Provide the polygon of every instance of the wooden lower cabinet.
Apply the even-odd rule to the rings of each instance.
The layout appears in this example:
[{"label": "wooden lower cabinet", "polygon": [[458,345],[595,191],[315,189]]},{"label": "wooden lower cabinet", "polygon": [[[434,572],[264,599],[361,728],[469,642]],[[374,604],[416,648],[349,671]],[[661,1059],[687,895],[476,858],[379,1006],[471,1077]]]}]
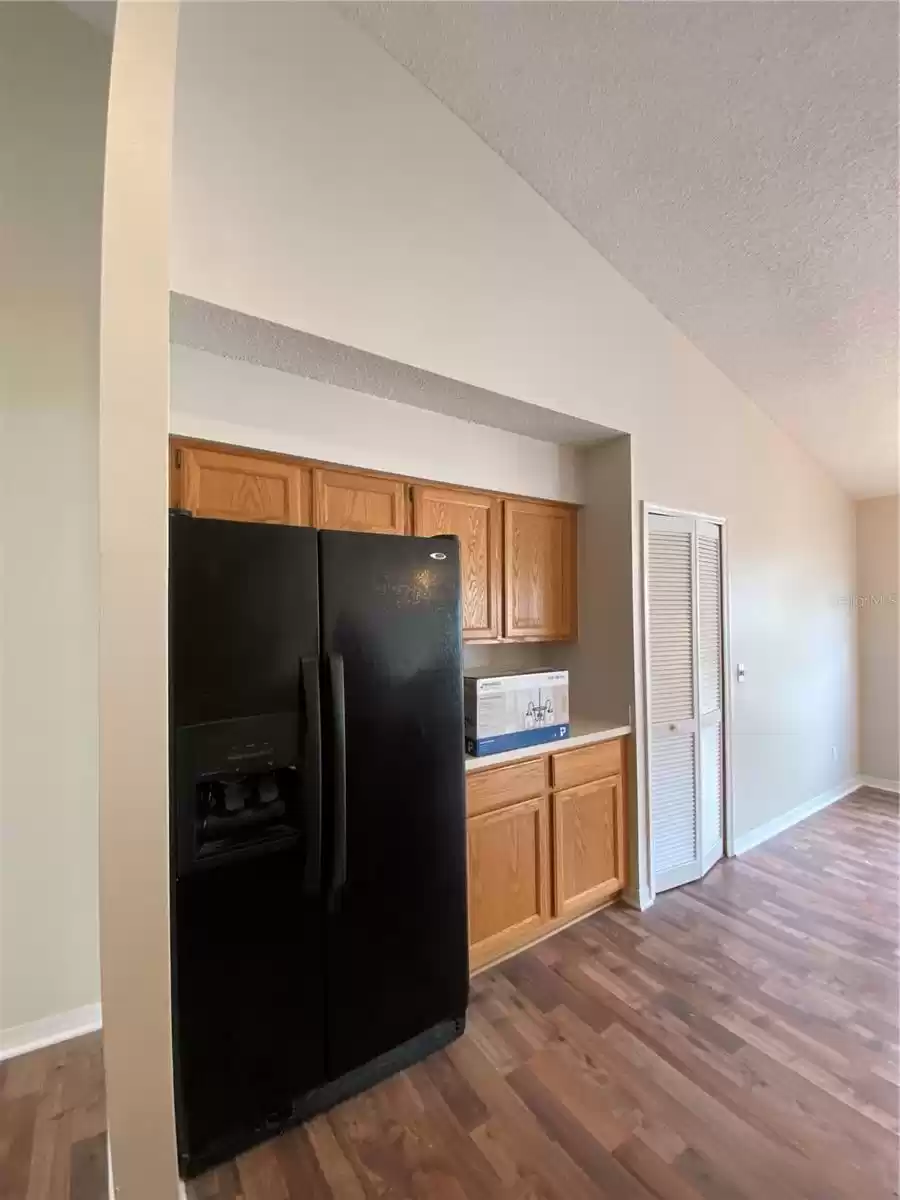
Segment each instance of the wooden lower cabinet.
[{"label": "wooden lower cabinet", "polygon": [[546,795],[517,802],[500,809],[471,817],[468,822],[468,865],[470,966],[473,970],[535,936],[551,916],[548,800]]},{"label": "wooden lower cabinet", "polygon": [[[571,751],[551,752],[511,765],[475,770],[467,778],[467,806],[470,968],[475,971],[525,946],[614,898],[626,885],[625,743],[621,738]],[[603,777],[583,779],[592,770]],[[573,786],[559,787],[562,780],[572,780]],[[542,794],[528,796],[529,789]]]},{"label": "wooden lower cabinet", "polygon": [[589,910],[622,888],[624,883],[623,793],[621,776],[612,776],[553,794],[554,900],[554,917],[572,917]]}]

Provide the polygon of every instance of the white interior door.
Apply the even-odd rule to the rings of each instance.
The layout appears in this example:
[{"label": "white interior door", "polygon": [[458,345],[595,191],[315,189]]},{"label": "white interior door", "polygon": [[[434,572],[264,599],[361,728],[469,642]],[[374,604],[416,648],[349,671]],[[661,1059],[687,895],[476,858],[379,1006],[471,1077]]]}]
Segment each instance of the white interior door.
[{"label": "white interior door", "polygon": [[651,858],[654,888],[658,892],[700,878],[723,853],[723,688],[721,535],[720,526],[688,516],[650,512],[647,521],[646,577],[650,767]]},{"label": "white interior door", "polygon": [[660,891],[698,877],[701,872],[699,816],[698,731],[696,696],[696,642],[693,521],[689,518],[650,513],[648,523],[647,585],[648,617],[650,737],[651,852],[655,888]]}]

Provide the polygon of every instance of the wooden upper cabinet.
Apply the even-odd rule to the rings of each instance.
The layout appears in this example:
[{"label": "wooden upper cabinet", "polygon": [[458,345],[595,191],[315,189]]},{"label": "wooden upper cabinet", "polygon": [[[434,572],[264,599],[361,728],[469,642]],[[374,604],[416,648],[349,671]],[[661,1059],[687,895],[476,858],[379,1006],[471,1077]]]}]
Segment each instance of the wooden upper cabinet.
[{"label": "wooden upper cabinet", "polygon": [[333,467],[258,451],[175,438],[171,440],[171,504],[199,516],[231,520],[313,526],[323,529],[430,536],[452,533],[460,544],[463,636],[468,641],[527,640],[541,641],[566,640],[576,637],[577,511],[570,506],[522,499],[505,499],[460,488],[412,482],[351,468]]},{"label": "wooden upper cabinet", "polygon": [[625,886],[624,790],[622,776],[612,776],[555,793],[553,797],[554,913],[555,917],[572,917],[590,909]]},{"label": "wooden upper cabinet", "polygon": [[504,635],[511,639],[565,640],[576,636],[577,542],[577,511],[564,506],[523,500],[505,500],[504,506],[505,592]]},{"label": "wooden upper cabinet", "polygon": [[515,948],[535,935],[550,918],[548,801],[546,796],[538,796],[469,818],[467,823],[470,966],[473,970],[488,961]]},{"label": "wooden upper cabinet", "polygon": [[309,525],[311,521],[311,470],[298,462],[237,450],[176,443],[172,447],[172,502],[174,506],[188,510],[196,516],[241,521],[296,525]]},{"label": "wooden upper cabinet", "polygon": [[501,635],[501,564],[502,514],[501,503],[497,498],[456,489],[423,485],[412,488],[413,533],[423,536],[455,534],[460,544],[463,633],[465,640],[496,639]]},{"label": "wooden upper cabinet", "polygon": [[407,532],[406,500],[405,485],[402,481],[377,475],[326,468],[315,468],[313,472],[314,500],[314,524],[317,528],[366,532],[402,534]]}]

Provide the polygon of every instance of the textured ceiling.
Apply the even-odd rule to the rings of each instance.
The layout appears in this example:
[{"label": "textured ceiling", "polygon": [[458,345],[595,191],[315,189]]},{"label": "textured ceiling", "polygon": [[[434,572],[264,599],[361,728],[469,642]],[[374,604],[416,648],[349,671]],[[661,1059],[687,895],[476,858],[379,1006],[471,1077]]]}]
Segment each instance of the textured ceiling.
[{"label": "textured ceiling", "polygon": [[172,342],[227,357],[285,371],[314,380],[553,443],[589,445],[619,435],[619,431],[438,375],[339,343],[173,292],[170,305],[170,333]]},{"label": "textured ceiling", "polygon": [[897,46],[898,8],[891,2],[699,3],[670,0],[653,3],[337,3],[343,15],[363,28],[467,124],[756,402],[822,461],[849,491],[860,496],[897,491]]}]

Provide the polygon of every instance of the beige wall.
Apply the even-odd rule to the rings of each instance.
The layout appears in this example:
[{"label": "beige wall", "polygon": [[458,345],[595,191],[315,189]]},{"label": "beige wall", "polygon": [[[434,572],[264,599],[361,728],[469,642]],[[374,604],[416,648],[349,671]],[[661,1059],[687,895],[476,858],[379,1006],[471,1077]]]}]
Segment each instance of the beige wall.
[{"label": "beige wall", "polygon": [[169,224],[172,109],[179,6],[119,0],[112,60],[103,215],[99,488],[100,506],[100,925],[107,1115],[115,1195],[125,1200],[175,1200],[178,1191],[173,1101],[169,955],[167,572],[169,329]]},{"label": "beige wall", "polygon": [[900,775],[898,684],[900,677],[900,641],[897,636],[900,611],[898,604],[898,542],[900,538],[898,511],[900,500],[896,495],[857,502],[856,510],[857,564],[856,589],[853,600],[857,608],[859,647],[859,673],[860,773],[865,777],[898,786]]},{"label": "beige wall", "polygon": [[0,294],[4,325],[3,365],[9,373],[0,392],[0,505],[2,573],[0,600],[0,1017],[0,1052],[58,1030],[98,1021],[100,992],[97,916],[98,592],[97,473],[100,250],[103,164],[109,68],[109,42],[59,4],[0,4],[0,261]]},{"label": "beige wall", "polygon": [[[733,661],[746,663],[747,679],[733,694],[735,832],[744,835],[852,778],[856,770],[855,617],[838,600],[854,589],[854,506],[825,473],[716,369],[467,128],[365,36],[323,5],[274,5],[261,12],[245,5],[194,5],[185,11],[179,53],[174,173],[173,286],[177,291],[631,433],[635,539],[642,500],[703,511],[729,520]],[[641,645],[640,586],[635,578],[634,644]],[[643,762],[638,755],[639,789],[644,796]]]},{"label": "beige wall", "polygon": [[[579,517],[579,634],[577,644],[555,648],[558,664],[570,670],[570,706],[576,718],[631,725],[635,723],[634,624],[635,544],[633,536],[633,474],[631,437],[625,435],[580,452],[584,501]],[[630,829],[628,839],[630,885],[625,897],[633,901],[639,897],[638,880],[640,833],[637,825],[635,740],[631,740],[628,767]]]},{"label": "beige wall", "polygon": [[632,462],[631,437],[624,435],[581,452],[584,502],[579,518],[579,635],[577,644],[568,648],[562,664],[569,666],[572,707],[582,715],[620,724],[634,723],[633,628]]}]

